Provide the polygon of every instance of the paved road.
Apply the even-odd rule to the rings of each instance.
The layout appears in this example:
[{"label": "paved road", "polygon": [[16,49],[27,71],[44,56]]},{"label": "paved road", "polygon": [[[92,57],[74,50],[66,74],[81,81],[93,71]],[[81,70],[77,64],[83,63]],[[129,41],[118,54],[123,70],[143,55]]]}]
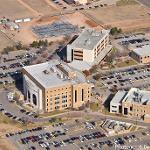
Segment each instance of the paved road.
[{"label": "paved road", "polygon": [[147,7],[149,7],[150,9],[150,0],[138,0],[138,1]]},{"label": "paved road", "polygon": [[[87,116],[87,115],[92,117],[94,119],[98,120],[111,119],[120,121],[127,122],[139,125],[148,127],[150,124],[142,122],[143,121],[139,121],[127,118],[120,117],[107,115],[102,114],[95,112],[96,113],[91,112],[77,111],[69,111],[71,112],[67,112],[62,114],[55,115],[56,118],[57,117],[80,117]],[[36,118],[36,119],[32,117],[26,115],[22,113],[20,113],[20,108],[13,104],[8,102],[6,94],[9,92],[5,91],[0,91],[0,98],[1,96],[0,102],[5,110],[12,113],[13,114],[21,118],[23,117],[26,118],[31,121],[36,122],[47,122],[50,118],[55,117],[53,116],[52,116],[45,118]]]}]

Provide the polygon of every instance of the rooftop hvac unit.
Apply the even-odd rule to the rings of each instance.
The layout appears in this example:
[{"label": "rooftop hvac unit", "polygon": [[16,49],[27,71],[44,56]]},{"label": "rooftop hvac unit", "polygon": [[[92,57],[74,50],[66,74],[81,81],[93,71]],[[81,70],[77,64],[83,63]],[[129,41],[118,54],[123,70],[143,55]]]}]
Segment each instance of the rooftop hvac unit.
[{"label": "rooftop hvac unit", "polygon": [[54,66],[49,69],[55,73],[56,72],[56,68]]},{"label": "rooftop hvac unit", "polygon": [[57,76],[62,79],[63,79],[63,74],[59,73],[57,73]]},{"label": "rooftop hvac unit", "polygon": [[48,70],[44,70],[43,73],[45,74],[49,74],[49,71]]}]

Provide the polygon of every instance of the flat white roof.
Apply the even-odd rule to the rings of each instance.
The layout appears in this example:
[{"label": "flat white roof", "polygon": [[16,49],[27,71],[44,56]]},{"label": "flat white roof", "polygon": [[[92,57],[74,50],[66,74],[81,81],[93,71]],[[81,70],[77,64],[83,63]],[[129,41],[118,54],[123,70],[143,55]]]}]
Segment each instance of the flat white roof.
[{"label": "flat white roof", "polygon": [[89,29],[85,29],[79,36],[76,40],[71,43],[70,45],[77,48],[81,48],[89,50],[92,50],[98,42],[108,34],[109,34],[109,30],[95,31],[97,30]]},{"label": "flat white roof", "polygon": [[[25,70],[38,82],[44,87],[46,88],[62,86],[69,84],[73,84],[82,83],[86,82],[86,80],[83,74],[79,72],[75,71],[76,74],[76,75],[73,79],[69,79],[63,72],[56,67],[56,65],[60,64],[60,62],[57,60],[52,60],[52,61],[44,63],[28,66],[24,67]],[[71,70],[74,71],[71,67],[67,66],[67,64],[61,63],[61,65],[63,65],[64,68],[67,68],[67,70]]]},{"label": "flat white roof", "polygon": [[145,45],[147,46],[142,46],[144,47],[134,49],[133,52],[134,52],[140,56],[145,56],[150,55],[150,45]]},{"label": "flat white roof", "polygon": [[125,97],[123,101],[127,102],[136,103],[140,103],[144,105],[148,104],[149,102],[150,104],[150,91],[147,91],[141,90],[137,88],[131,88],[128,93]]},{"label": "flat white roof", "polygon": [[122,101],[127,93],[126,91],[118,91],[115,95],[111,101],[112,104],[121,104]]}]

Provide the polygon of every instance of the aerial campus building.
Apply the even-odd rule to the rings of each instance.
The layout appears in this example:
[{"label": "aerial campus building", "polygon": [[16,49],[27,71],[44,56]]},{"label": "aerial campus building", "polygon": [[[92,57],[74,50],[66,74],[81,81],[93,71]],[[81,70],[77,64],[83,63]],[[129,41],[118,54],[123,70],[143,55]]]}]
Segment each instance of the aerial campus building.
[{"label": "aerial campus building", "polygon": [[108,53],[111,49],[112,47],[113,46],[109,45],[109,31],[107,30],[103,30],[98,32],[98,31],[91,29],[85,29],[79,36],[78,38],[73,41],[73,42],[68,45],[67,46],[67,61],[71,62],[74,61],[82,61],[86,62],[90,64],[92,64],[97,61],[99,61],[100,62]]},{"label": "aerial campus building", "polygon": [[29,66],[23,68],[23,78],[24,92],[26,103],[28,103],[34,108],[40,112],[50,112],[56,110],[62,110],[68,108],[78,108],[82,106],[87,102],[90,101],[91,93],[91,84],[87,83],[85,78],[83,74],[79,72],[72,70],[67,64],[61,63],[58,60],[52,61],[40,64]]},{"label": "aerial campus building", "polygon": [[132,51],[130,56],[139,63],[145,63],[143,64],[148,63],[150,63],[150,45],[147,45],[140,48],[137,48]]},{"label": "aerial campus building", "polygon": [[126,91],[118,91],[111,101],[110,104],[110,112],[112,113],[119,114],[123,114],[125,116],[131,117],[135,119],[141,119],[145,121],[146,122],[150,122],[150,91],[146,91],[140,90],[136,88],[131,88],[128,92]]},{"label": "aerial campus building", "polygon": [[83,5],[87,3],[89,1],[85,0],[63,0],[68,4],[75,4],[76,3],[83,4]]}]

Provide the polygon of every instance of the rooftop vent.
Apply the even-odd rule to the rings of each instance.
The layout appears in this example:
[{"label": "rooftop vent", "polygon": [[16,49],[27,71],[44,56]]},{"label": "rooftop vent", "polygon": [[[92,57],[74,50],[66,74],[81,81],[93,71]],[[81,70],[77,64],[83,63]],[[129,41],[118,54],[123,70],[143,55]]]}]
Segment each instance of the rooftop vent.
[{"label": "rooftop vent", "polygon": [[140,91],[135,92],[133,93],[134,97],[134,99],[133,97],[134,101],[140,103],[142,100],[143,95],[138,92]]},{"label": "rooftop vent", "polygon": [[48,70],[44,70],[43,73],[45,74],[49,74],[49,71]]},{"label": "rooftop vent", "polygon": [[53,72],[56,72],[56,68],[54,66],[49,69]]},{"label": "rooftop vent", "polygon": [[90,39],[86,39],[88,40],[85,40],[85,45],[90,45],[91,43]]},{"label": "rooftop vent", "polygon": [[92,32],[92,36],[96,36],[97,37],[101,35],[97,32]]}]

